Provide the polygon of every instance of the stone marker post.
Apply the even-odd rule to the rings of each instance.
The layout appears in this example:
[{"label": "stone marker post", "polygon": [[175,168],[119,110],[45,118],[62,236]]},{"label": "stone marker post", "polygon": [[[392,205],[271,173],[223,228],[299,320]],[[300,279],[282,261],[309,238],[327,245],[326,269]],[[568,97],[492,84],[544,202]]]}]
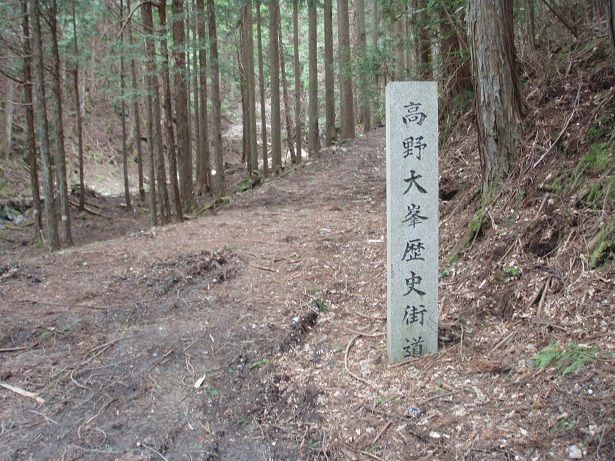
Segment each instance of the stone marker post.
[{"label": "stone marker post", "polygon": [[391,363],[436,352],[438,347],[438,191],[439,185],[438,162],[438,99],[436,82],[391,82],[386,89],[386,141],[387,189],[387,332],[388,356]]}]

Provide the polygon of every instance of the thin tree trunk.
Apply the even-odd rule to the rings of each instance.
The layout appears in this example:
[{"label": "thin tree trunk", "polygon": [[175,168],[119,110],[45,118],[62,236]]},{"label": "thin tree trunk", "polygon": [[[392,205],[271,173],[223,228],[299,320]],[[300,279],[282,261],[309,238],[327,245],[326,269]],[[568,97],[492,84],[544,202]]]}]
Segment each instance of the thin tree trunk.
[{"label": "thin tree trunk", "polygon": [[70,210],[68,191],[63,125],[62,97],[61,86],[60,59],[58,44],[57,19],[57,4],[56,0],[51,0],[50,7],[50,21],[52,44],[53,70],[52,87],[52,96],[54,116],[54,123],[51,124],[51,131],[53,135],[53,153],[60,214],[61,218],[60,233],[60,237],[63,244],[67,246],[73,246],[71,227]]},{"label": "thin tree trunk", "polygon": [[468,30],[473,67],[479,147],[483,180],[483,196],[485,197],[504,180],[517,158],[518,144],[521,128],[521,118],[523,107],[518,83],[516,59],[514,45],[514,35],[512,2],[505,0],[471,0],[468,15]]},{"label": "thin tree trunk", "polygon": [[205,13],[204,0],[197,0],[198,22],[199,48],[199,74],[200,88],[199,92],[200,100],[199,124],[200,126],[201,142],[198,148],[198,154],[201,159],[198,175],[199,190],[201,193],[212,190],[211,179],[211,166],[209,142],[208,121],[208,112],[207,101],[208,97],[207,86],[207,53],[206,46]]},{"label": "thin tree trunk", "polygon": [[535,19],[534,0],[526,0],[527,22],[528,31],[527,29],[528,38],[528,43],[531,49],[535,49]]},{"label": "thin tree trunk", "polygon": [[185,48],[184,11],[183,0],[173,0],[173,23],[172,30],[173,34],[174,50],[173,54],[176,68],[174,75],[176,102],[178,151],[179,180],[180,196],[184,211],[191,211],[194,205],[192,170],[192,156],[190,144],[190,116],[188,106],[188,85],[187,66]]},{"label": "thin tree trunk", "polygon": [[281,134],[280,105],[279,47],[277,34],[279,17],[279,0],[271,0],[269,4],[269,37],[270,41],[269,45],[270,63],[271,95],[271,127],[272,149],[272,169],[274,175],[278,175],[282,169],[281,154]]},{"label": "thin tree trunk", "polygon": [[[367,40],[365,26],[365,11],[364,0],[355,0],[355,4],[357,17],[357,50],[360,57],[365,58],[367,49]],[[371,123],[370,106],[368,85],[372,82],[364,81],[360,93],[360,103],[361,117],[364,127],[364,132],[367,132],[371,130]]]},{"label": "thin tree trunk", "polygon": [[319,151],[318,110],[318,87],[317,50],[317,6],[315,0],[308,1],[308,21],[309,31],[308,35],[309,49],[309,121],[308,137],[309,153],[310,158],[318,155]]},{"label": "thin tree trunk", "polygon": [[[131,73],[131,81],[133,90],[135,94],[132,99],[132,109],[134,120],[134,137],[137,149],[138,181],[140,200],[145,201],[144,177],[143,170],[143,159],[141,127],[141,122],[139,106],[139,101],[135,95],[138,94],[137,75],[135,58],[131,57],[130,63]],[[128,23],[127,28],[130,49],[133,48],[132,20],[131,18]],[[127,10],[131,12],[130,0],[127,0]]]},{"label": "thin tree trunk", "polygon": [[193,70],[192,75],[194,118],[193,130],[194,134],[194,146],[196,166],[196,181],[195,192],[200,195],[202,190],[199,180],[201,175],[203,159],[201,155],[201,148],[203,135],[201,131],[201,117],[200,113],[202,109],[200,95],[200,79],[201,71],[199,67],[199,55],[200,41],[198,33],[198,22],[196,5],[196,1],[193,0],[192,5],[193,18],[192,25],[192,66]]},{"label": "thin tree trunk", "polygon": [[60,246],[57,223],[57,215],[53,176],[51,166],[51,160],[46,109],[46,92],[44,74],[42,39],[41,35],[39,0],[29,0],[30,12],[32,23],[32,69],[34,89],[34,111],[41,158],[41,177],[43,185],[45,217],[45,222],[47,245],[50,250],[58,250]]},{"label": "thin tree trunk", "polygon": [[611,46],[613,70],[615,74],[615,0],[610,0],[608,7],[609,14],[608,15],[608,25],[609,33],[611,41]]},{"label": "thin tree trunk", "polygon": [[303,128],[301,114],[301,76],[302,72],[299,58],[298,17],[299,0],[293,0],[293,38],[294,60],[293,64],[295,80],[295,130],[296,154],[297,162],[301,164],[302,158],[302,148]]},{"label": "thin tree trunk", "polygon": [[[374,52],[378,49],[379,37],[380,32],[379,29],[379,21],[380,21],[378,5],[378,0],[372,0],[371,8],[372,10],[372,28],[371,45]],[[374,86],[375,90],[374,103],[375,110],[372,111],[372,124],[374,127],[378,125],[379,121],[377,115],[378,109],[380,106],[380,95],[381,91],[380,87],[381,81],[379,72],[374,77]]]},{"label": "thin tree trunk", "polygon": [[292,121],[291,119],[288,84],[286,76],[285,51],[282,35],[282,29],[280,26],[279,32],[280,54],[280,60],[281,76],[283,92],[283,98],[286,132],[286,137],[287,149],[290,153],[291,163],[296,164],[296,157],[293,139]]},{"label": "thin tree trunk", "polygon": [[335,118],[334,69],[333,40],[332,9],[332,0],[324,0],[324,48],[325,82],[325,147],[331,146],[335,137]]},{"label": "thin tree trunk", "polygon": [[406,66],[405,57],[406,41],[403,18],[404,12],[396,11],[397,17],[394,22],[393,25],[395,36],[396,48],[395,46],[396,54],[396,59],[395,76],[398,81],[404,80],[406,73]]},{"label": "thin tree trunk", "polygon": [[13,132],[14,110],[13,98],[14,98],[15,83],[12,79],[6,78],[5,104],[4,111],[4,134],[3,145],[0,149],[0,152],[4,151],[4,152],[8,158],[11,151]]},{"label": "thin tree trunk", "polygon": [[160,24],[160,45],[162,57],[162,68],[164,99],[163,108],[164,106],[167,140],[167,159],[169,163],[169,170],[170,182],[173,199],[174,210],[178,221],[183,221],[183,213],[181,203],[177,173],[177,162],[174,131],[173,126],[173,116],[171,100],[172,100],[170,82],[169,59],[168,47],[166,37],[166,2],[159,2],[158,9]]},{"label": "thin tree trunk", "polygon": [[264,177],[268,177],[269,172],[268,161],[268,151],[267,132],[266,117],[265,92],[263,57],[261,15],[261,4],[260,0],[257,0],[256,4],[257,20],[257,32],[258,54],[259,87],[260,101],[261,128],[262,146],[263,170]]},{"label": "thin tree trunk", "polygon": [[241,98],[242,120],[242,147],[241,164],[247,164],[247,160],[249,153],[250,144],[249,135],[249,122],[248,120],[249,116],[248,101],[245,65],[246,54],[243,49],[243,41],[244,27],[242,24],[240,37],[239,41],[242,42],[242,46],[237,48],[236,52],[237,56],[237,61]]},{"label": "thin tree trunk", "polygon": [[338,34],[340,78],[340,134],[342,139],[350,139],[355,137],[355,127],[354,114],[353,93],[352,74],[350,56],[350,40],[349,21],[348,0],[338,0]]},{"label": "thin tree trunk", "polygon": [[79,84],[79,54],[78,39],[75,6],[76,0],[72,0],[72,13],[73,35],[73,50],[75,58],[74,59],[73,78],[75,97],[75,107],[77,122],[78,150],[79,166],[79,182],[80,186],[79,205],[79,211],[83,212],[85,208],[85,191],[84,168],[83,130],[82,125],[82,119],[80,93]]},{"label": "thin tree trunk", "polygon": [[246,52],[245,68],[247,88],[248,105],[249,141],[249,153],[248,157],[249,169],[250,173],[258,172],[258,152],[256,122],[256,91],[254,70],[254,49],[252,0],[247,0],[245,7],[245,54]]},{"label": "thin tree trunk", "polygon": [[32,70],[31,59],[32,51],[27,0],[22,0],[22,22],[24,61],[24,81],[26,82],[24,86],[24,99],[26,106],[27,134],[28,152],[28,162],[30,170],[30,180],[33,200],[34,226],[34,241],[42,237],[42,221],[38,171],[35,132],[33,97]]},{"label": "thin tree trunk", "polygon": [[214,0],[207,0],[207,4],[209,24],[210,54],[211,62],[211,82],[213,118],[213,144],[216,169],[217,197],[221,197],[226,195],[226,188],[224,172],[224,165],[222,147],[221,124],[221,109],[220,82],[216,19]]},{"label": "thin tree trunk", "polygon": [[[120,116],[121,120],[122,142],[122,158],[123,164],[124,190],[126,206],[129,211],[132,209],[131,204],[129,185],[128,170],[127,137],[126,123],[125,92],[125,69],[124,46],[124,30],[122,28],[120,42],[120,86],[121,112]],[[123,0],[120,0],[120,18],[123,23],[124,18],[124,5]]]},{"label": "thin tree trunk", "polygon": [[[160,220],[163,225],[168,224],[171,220],[171,215],[169,198],[166,177],[164,153],[162,135],[160,97],[160,88],[156,63],[156,53],[154,40],[152,36],[154,32],[153,25],[152,5],[145,2],[142,6],[142,14],[144,26],[146,33],[145,43],[147,58],[147,80],[151,99],[150,104],[152,109],[148,111],[148,136],[151,137],[150,166],[151,184],[150,193],[154,193],[154,187],[156,188],[158,201],[160,208]],[[156,182],[154,186],[154,167],[156,171]],[[155,205],[152,209],[154,217],[156,213]]]}]

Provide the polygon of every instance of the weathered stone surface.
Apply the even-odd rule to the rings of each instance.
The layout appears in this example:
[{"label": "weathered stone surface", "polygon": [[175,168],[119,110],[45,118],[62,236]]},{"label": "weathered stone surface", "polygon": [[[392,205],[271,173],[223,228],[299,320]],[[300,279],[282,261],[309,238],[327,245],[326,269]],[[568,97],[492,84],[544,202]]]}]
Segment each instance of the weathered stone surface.
[{"label": "weathered stone surface", "polygon": [[392,82],[387,86],[386,99],[387,193],[387,334],[389,360],[393,363],[430,353],[437,352],[438,312],[438,113],[437,84],[433,82]]}]

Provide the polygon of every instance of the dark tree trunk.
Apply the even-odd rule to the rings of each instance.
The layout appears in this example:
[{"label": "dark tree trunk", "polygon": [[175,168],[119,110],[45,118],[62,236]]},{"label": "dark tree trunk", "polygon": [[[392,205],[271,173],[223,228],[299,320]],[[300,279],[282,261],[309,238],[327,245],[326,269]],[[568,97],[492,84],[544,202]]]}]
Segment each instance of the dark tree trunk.
[{"label": "dark tree trunk", "polygon": [[183,0],[173,0],[173,33],[175,70],[174,75],[176,104],[178,151],[179,183],[181,201],[184,211],[191,211],[194,205],[192,170],[192,156],[190,142],[190,118],[188,106],[188,86],[187,67],[185,49],[185,37]]},{"label": "dark tree trunk", "polygon": [[209,142],[208,117],[208,110],[207,103],[208,99],[207,70],[206,31],[205,24],[206,20],[205,13],[204,0],[197,0],[199,48],[199,80],[200,84],[199,95],[200,104],[199,119],[201,143],[198,147],[198,155],[201,159],[198,177],[199,191],[202,192],[212,190],[211,179],[211,166]]},{"label": "dark tree trunk", "polygon": [[50,21],[52,44],[53,70],[52,75],[52,97],[54,116],[52,119],[51,130],[53,142],[53,146],[54,167],[56,178],[60,216],[61,216],[60,235],[62,243],[67,246],[73,246],[70,213],[70,206],[68,192],[63,125],[63,117],[61,83],[60,58],[58,44],[57,19],[57,5],[56,0],[51,0],[50,7]]},{"label": "dark tree trunk", "polygon": [[517,159],[518,144],[521,128],[522,102],[519,90],[514,42],[514,35],[512,2],[505,0],[471,0],[468,15],[468,33],[473,66],[473,75],[476,98],[476,107],[479,148],[483,181],[483,197],[487,195],[504,180]]},{"label": "dark tree trunk", "polygon": [[[144,177],[143,170],[143,154],[141,141],[142,137],[141,132],[141,122],[139,106],[139,101],[136,96],[133,96],[132,101],[132,109],[134,120],[133,129],[134,127],[134,136],[137,149],[138,181],[140,200],[145,201]],[[132,88],[135,95],[138,94],[137,75],[136,65],[134,57],[131,57],[130,63]],[[127,28],[129,43],[129,47],[132,49],[134,45],[132,30],[132,17],[128,23]],[[131,11],[130,0],[127,0],[127,9],[129,13]]]},{"label": "dark tree trunk", "polygon": [[260,104],[261,126],[262,147],[263,169],[263,173],[266,178],[269,174],[268,157],[267,126],[266,121],[265,90],[263,57],[262,34],[261,1],[257,0],[256,6],[257,18],[257,32],[258,54],[259,84]]},{"label": "dark tree trunk", "polygon": [[44,75],[43,52],[40,22],[40,15],[39,0],[29,0],[32,29],[32,68],[34,91],[34,112],[41,159],[41,175],[44,197],[45,222],[47,245],[50,250],[58,250],[60,246],[57,222],[54,180],[51,165],[46,103],[46,92]]},{"label": "dark tree trunk", "polygon": [[[144,2],[142,9],[143,21],[146,33],[145,43],[147,58],[147,80],[150,93],[150,103],[151,107],[148,111],[148,135],[151,139],[150,164],[151,185],[150,193],[154,193],[154,167],[156,171],[156,185],[158,202],[160,207],[160,219],[162,224],[168,224],[171,220],[170,204],[167,186],[161,121],[160,88],[156,63],[156,53],[154,40],[152,36],[154,32],[153,26],[152,5]],[[154,216],[156,208],[154,203],[153,212]]]},{"label": "dark tree trunk", "polygon": [[350,139],[355,137],[355,127],[354,114],[352,72],[350,66],[351,66],[350,43],[349,19],[348,0],[338,0],[338,32],[339,36],[338,43],[339,47],[340,87],[340,134],[342,139]]},{"label": "dark tree trunk", "polygon": [[309,32],[308,36],[309,48],[309,98],[308,102],[309,108],[309,121],[308,137],[309,153],[310,157],[314,157],[318,155],[319,151],[318,110],[318,80],[317,57],[317,7],[315,0],[308,1],[308,18]]},{"label": "dark tree trunk", "polygon": [[294,54],[293,65],[295,80],[295,106],[295,129],[296,155],[297,161],[299,164],[302,160],[303,127],[301,113],[301,65],[299,59],[299,39],[298,16],[299,0],[293,0],[293,46]]},{"label": "dark tree trunk", "polygon": [[23,86],[24,90],[24,99],[26,106],[28,157],[28,162],[30,170],[30,178],[33,201],[34,225],[34,241],[42,237],[42,223],[41,204],[39,186],[38,167],[36,147],[33,99],[32,68],[32,48],[31,43],[27,0],[22,0],[22,24],[24,61],[24,81],[27,83]]},{"label": "dark tree trunk", "polygon": [[[131,203],[129,186],[128,169],[127,139],[126,120],[125,95],[125,69],[124,46],[124,29],[122,29],[120,43],[120,88],[121,108],[121,112],[120,116],[121,120],[122,142],[122,156],[123,166],[124,190],[126,206],[129,211],[131,210]],[[120,0],[120,16],[121,22],[123,22],[124,12],[123,0]]]},{"label": "dark tree trunk", "polygon": [[272,155],[272,169],[274,175],[278,175],[282,169],[281,152],[281,128],[280,105],[279,47],[278,40],[279,0],[271,0],[269,3],[269,46],[270,62],[271,96],[271,121]]},{"label": "dark tree trunk", "polygon": [[76,20],[75,4],[76,0],[72,0],[72,13],[73,35],[73,50],[75,57],[73,72],[73,78],[75,97],[75,107],[77,122],[78,148],[79,168],[80,193],[79,198],[79,211],[83,212],[85,208],[85,191],[84,168],[83,130],[82,125],[81,98],[79,86],[79,55],[78,38]]},{"label": "dark tree trunk", "polygon": [[295,164],[296,162],[295,147],[294,149],[293,134],[290,107],[288,84],[286,76],[286,66],[285,51],[282,34],[282,29],[280,25],[279,33],[280,53],[281,80],[282,82],[284,111],[286,131],[286,137],[287,149],[290,153],[291,163]]},{"label": "dark tree trunk", "polygon": [[334,66],[333,43],[332,6],[332,0],[324,0],[324,54],[325,78],[325,147],[331,146],[335,137],[335,121]]},{"label": "dark tree trunk", "polygon": [[[360,57],[365,58],[367,47],[367,41],[365,25],[365,8],[363,0],[356,0],[355,4],[357,17],[357,52]],[[363,80],[360,92],[360,104],[361,118],[363,122],[364,132],[367,132],[371,130],[371,123],[370,106],[368,86],[372,82],[364,81]]]},{"label": "dark tree trunk", "polygon": [[177,162],[175,140],[173,125],[172,98],[171,94],[168,47],[166,37],[166,2],[160,2],[158,8],[160,23],[160,45],[162,57],[162,68],[164,99],[164,107],[166,128],[167,140],[167,159],[169,163],[169,170],[170,182],[173,198],[173,203],[175,210],[177,221],[183,221],[183,217],[177,173]]}]

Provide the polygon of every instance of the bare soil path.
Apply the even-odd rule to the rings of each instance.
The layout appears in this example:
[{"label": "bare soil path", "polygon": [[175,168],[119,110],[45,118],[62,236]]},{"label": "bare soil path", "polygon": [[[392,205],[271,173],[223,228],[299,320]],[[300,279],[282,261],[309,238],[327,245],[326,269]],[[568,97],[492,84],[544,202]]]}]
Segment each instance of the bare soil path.
[{"label": "bare soil path", "polygon": [[[588,373],[564,379],[556,370],[544,371],[530,366],[531,355],[558,335],[612,345],[609,276],[581,274],[592,293],[576,292],[597,323],[577,332],[564,316],[538,323],[530,319],[536,279],[522,279],[521,299],[510,297],[514,308],[507,321],[484,310],[497,295],[489,258],[475,251],[458,265],[441,267],[450,272],[441,282],[442,352],[401,367],[388,367],[385,346],[385,222],[384,131],[378,130],[233,200],[229,205],[189,223],[133,233],[107,242],[92,243],[53,255],[41,254],[16,260],[13,252],[0,265],[0,381],[36,393],[45,404],[0,387],[0,460],[43,459],[289,460],[318,459],[524,459],[563,458],[572,444],[593,459],[608,459],[614,452],[612,358],[591,364]],[[473,176],[466,176],[469,186],[442,204],[443,251],[454,251],[471,216],[450,213],[467,208],[472,195]],[[465,152],[463,167],[449,163],[449,178],[462,171],[477,172],[476,161]],[[570,277],[579,273],[571,266]]]}]

